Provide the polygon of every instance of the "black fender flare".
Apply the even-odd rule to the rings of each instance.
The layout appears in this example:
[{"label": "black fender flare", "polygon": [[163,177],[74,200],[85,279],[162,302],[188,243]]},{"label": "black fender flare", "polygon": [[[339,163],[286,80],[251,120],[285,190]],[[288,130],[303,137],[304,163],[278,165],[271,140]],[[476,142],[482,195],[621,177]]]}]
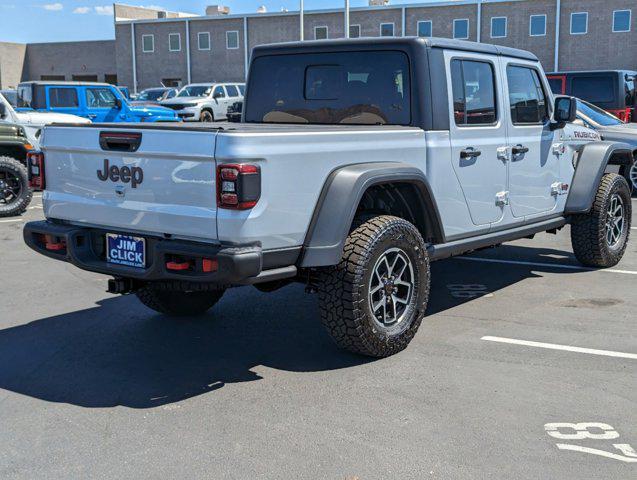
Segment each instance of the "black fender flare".
[{"label": "black fender flare", "polygon": [[605,173],[611,157],[616,156],[613,160],[613,164],[630,165],[633,160],[633,148],[627,144],[616,142],[601,141],[586,144],[580,149],[574,175],[565,207],[565,214],[584,214],[590,211],[602,177]]},{"label": "black fender flare", "polygon": [[366,191],[373,186],[390,183],[410,183],[417,187],[426,211],[432,218],[433,230],[430,234],[439,241],[444,243],[444,231],[435,198],[427,178],[421,170],[408,164],[399,162],[373,162],[348,165],[335,170],[330,174],[323,187],[313,214],[304,243],[303,253],[299,261],[301,267],[314,267],[336,265],[341,259],[343,248],[360,201]]}]

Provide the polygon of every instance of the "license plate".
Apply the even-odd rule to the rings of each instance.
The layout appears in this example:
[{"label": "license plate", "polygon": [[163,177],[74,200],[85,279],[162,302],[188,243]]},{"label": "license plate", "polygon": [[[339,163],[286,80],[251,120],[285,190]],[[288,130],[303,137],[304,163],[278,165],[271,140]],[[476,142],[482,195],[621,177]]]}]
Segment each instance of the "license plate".
[{"label": "license plate", "polygon": [[107,262],[114,264],[124,265],[132,267],[141,268],[145,268],[145,239],[140,237],[136,237],[124,235],[108,233],[106,234],[107,246]]}]

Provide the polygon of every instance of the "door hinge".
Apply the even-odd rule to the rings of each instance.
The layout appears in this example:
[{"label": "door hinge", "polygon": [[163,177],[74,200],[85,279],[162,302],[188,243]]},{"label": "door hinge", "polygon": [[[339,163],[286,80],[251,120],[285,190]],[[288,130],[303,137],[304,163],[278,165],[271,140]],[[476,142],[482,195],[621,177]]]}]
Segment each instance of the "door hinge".
[{"label": "door hinge", "polygon": [[502,161],[505,162],[509,161],[510,159],[509,151],[509,147],[503,146],[505,147],[498,147],[497,150],[497,158]]},{"label": "door hinge", "polygon": [[569,185],[565,183],[561,182],[556,182],[551,185],[551,195],[555,196],[567,194],[569,189]]},{"label": "door hinge", "polygon": [[509,205],[509,191],[501,191],[503,192],[498,192],[496,195],[496,205],[501,206]]},{"label": "door hinge", "polygon": [[552,150],[553,154],[557,156],[563,155],[565,152],[565,147],[563,143],[555,143],[554,145],[553,143]]}]

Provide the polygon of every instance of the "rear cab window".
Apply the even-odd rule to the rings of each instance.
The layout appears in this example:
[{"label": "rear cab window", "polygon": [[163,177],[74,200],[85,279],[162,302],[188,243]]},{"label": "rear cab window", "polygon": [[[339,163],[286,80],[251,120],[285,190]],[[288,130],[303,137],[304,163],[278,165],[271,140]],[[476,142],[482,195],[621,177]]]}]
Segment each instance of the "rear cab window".
[{"label": "rear cab window", "polygon": [[571,95],[577,97],[594,104],[606,104],[619,107],[621,105],[615,105],[617,102],[616,96],[615,79],[613,75],[597,75],[593,76],[574,76],[571,80]]},{"label": "rear cab window", "polygon": [[[409,125],[411,121],[411,92],[409,62],[408,56],[401,51],[342,52],[290,55],[266,55],[255,59],[251,68],[250,85],[246,104],[245,121],[262,123],[384,125]],[[258,95],[264,90],[273,90],[273,95]],[[249,92],[257,92],[252,97]]]}]

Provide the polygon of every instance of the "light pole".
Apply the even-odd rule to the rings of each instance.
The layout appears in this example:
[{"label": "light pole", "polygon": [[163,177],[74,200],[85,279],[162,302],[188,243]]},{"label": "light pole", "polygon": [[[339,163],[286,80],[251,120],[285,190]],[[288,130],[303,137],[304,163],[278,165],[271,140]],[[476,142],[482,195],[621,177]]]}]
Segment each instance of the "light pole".
[{"label": "light pole", "polygon": [[347,39],[351,38],[350,37],[350,4],[349,0],[345,0],[344,24],[344,37]]},{"label": "light pole", "polygon": [[304,42],[304,0],[300,0],[300,40]]}]

